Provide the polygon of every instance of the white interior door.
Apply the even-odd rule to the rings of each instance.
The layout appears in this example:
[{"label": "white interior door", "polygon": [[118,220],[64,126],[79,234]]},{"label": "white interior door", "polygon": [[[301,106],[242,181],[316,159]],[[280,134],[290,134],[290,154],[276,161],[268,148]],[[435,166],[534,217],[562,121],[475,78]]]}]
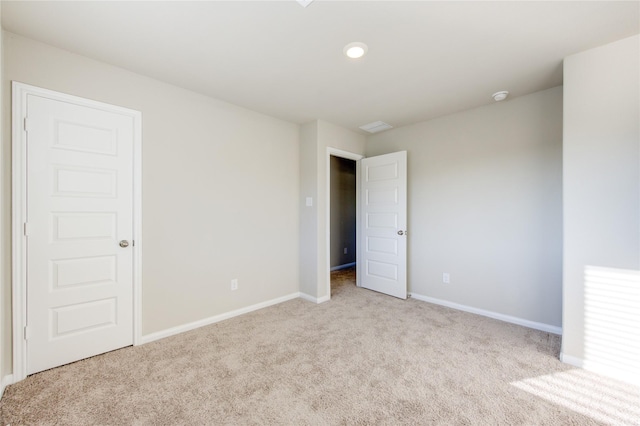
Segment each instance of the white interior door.
[{"label": "white interior door", "polygon": [[362,159],[360,166],[360,220],[358,273],[361,287],[373,290],[403,299],[407,298],[406,259],[406,249],[407,169],[407,151],[394,153]]},{"label": "white interior door", "polygon": [[133,344],[133,157],[134,121],[131,116],[33,95],[27,95],[27,137],[26,269],[27,305],[27,374],[33,373]]}]

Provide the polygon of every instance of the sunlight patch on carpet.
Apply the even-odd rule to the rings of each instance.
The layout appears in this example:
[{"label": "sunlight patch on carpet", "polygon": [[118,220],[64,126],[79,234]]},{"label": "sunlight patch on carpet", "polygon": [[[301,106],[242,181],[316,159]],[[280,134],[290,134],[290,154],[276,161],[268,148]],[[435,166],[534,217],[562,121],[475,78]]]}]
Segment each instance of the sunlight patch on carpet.
[{"label": "sunlight patch on carpet", "polygon": [[589,417],[597,421],[619,425],[640,425],[640,388],[631,384],[606,379],[595,381],[592,373],[577,369],[569,371],[536,377],[511,383],[511,385],[548,401]]}]

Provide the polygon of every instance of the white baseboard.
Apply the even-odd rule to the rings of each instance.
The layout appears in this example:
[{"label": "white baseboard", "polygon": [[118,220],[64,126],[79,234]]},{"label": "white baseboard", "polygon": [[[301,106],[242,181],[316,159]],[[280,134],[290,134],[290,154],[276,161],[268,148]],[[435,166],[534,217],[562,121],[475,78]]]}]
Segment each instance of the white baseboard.
[{"label": "white baseboard", "polygon": [[318,304],[326,302],[330,300],[330,296],[328,295],[317,299],[317,302]]},{"label": "white baseboard", "polygon": [[13,384],[13,376],[14,375],[10,374],[8,375],[3,377],[0,381],[0,399],[2,398],[5,388],[10,385]]},{"label": "white baseboard", "polygon": [[141,337],[141,344],[147,343],[161,339],[192,330],[228,319],[257,310],[280,303],[300,297],[300,293],[293,293],[288,295],[229,312],[200,320],[146,335]]},{"label": "white baseboard", "polygon": [[581,368],[583,368],[584,364],[584,361],[580,358],[575,357],[567,355],[562,352],[560,354],[560,360],[564,363],[565,363]]},{"label": "white baseboard", "polygon": [[355,266],[356,266],[356,262],[354,262],[350,263],[336,266],[330,268],[330,271],[334,271],[349,268]]},{"label": "white baseboard", "polygon": [[318,298],[312,296],[305,293],[300,293],[299,296],[300,298],[311,302],[317,304],[319,304],[327,301],[330,300],[330,296],[325,296]]},{"label": "white baseboard", "polygon": [[495,319],[519,325],[530,328],[555,334],[562,335],[562,328],[555,326],[528,320],[494,312],[468,306],[459,304],[414,293],[411,293],[411,297],[418,300],[443,306]]},{"label": "white baseboard", "polygon": [[596,362],[584,360],[584,359],[568,355],[567,355],[562,352],[560,354],[560,360],[564,363],[577,367],[618,380],[633,384],[633,385],[640,386],[640,374],[636,374]]}]

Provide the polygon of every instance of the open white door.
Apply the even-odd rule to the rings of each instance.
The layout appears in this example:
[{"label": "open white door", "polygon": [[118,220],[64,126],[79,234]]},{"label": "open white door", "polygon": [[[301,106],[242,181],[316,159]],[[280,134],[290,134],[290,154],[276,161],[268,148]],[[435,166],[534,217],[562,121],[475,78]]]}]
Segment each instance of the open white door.
[{"label": "open white door", "polygon": [[40,96],[28,95],[26,105],[26,172],[27,189],[25,234],[27,239],[26,249],[27,325],[24,332],[27,343],[27,375],[129,345],[133,344],[133,178],[134,120],[131,114],[113,112]]},{"label": "open white door", "polygon": [[406,258],[407,165],[407,151],[393,153],[364,159],[360,163],[360,223],[358,247],[358,270],[360,285],[365,288],[380,292],[403,299],[407,299]]}]

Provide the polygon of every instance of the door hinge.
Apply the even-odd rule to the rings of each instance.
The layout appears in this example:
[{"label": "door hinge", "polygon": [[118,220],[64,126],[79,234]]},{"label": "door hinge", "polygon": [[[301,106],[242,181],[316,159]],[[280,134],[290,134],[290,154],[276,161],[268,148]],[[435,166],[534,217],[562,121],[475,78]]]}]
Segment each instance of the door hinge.
[{"label": "door hinge", "polygon": [[30,327],[29,326],[25,326],[24,329],[24,340],[29,340],[31,336],[30,329]]},{"label": "door hinge", "polygon": [[28,223],[25,222],[23,227],[24,236],[28,236],[29,234],[29,228]]}]

